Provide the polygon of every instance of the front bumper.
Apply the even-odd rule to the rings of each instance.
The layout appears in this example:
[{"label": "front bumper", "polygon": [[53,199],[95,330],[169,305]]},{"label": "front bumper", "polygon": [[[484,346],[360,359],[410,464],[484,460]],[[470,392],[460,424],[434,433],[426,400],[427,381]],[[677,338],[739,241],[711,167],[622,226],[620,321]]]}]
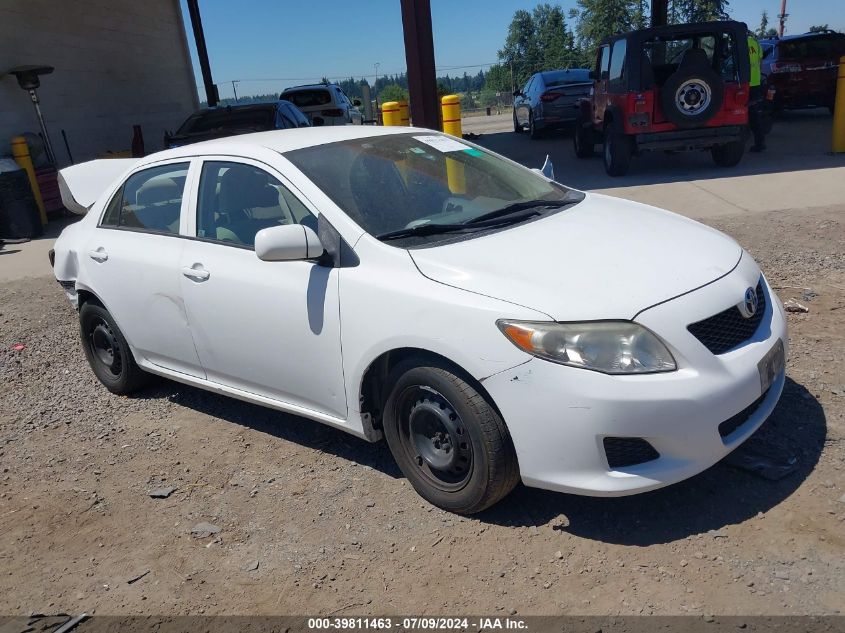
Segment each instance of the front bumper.
[{"label": "front bumper", "polygon": [[[764,397],[735,430],[723,438],[718,427],[760,399],[762,392],[757,364],[780,339],[787,344],[784,312],[766,283],[767,308],[759,328],[749,341],[716,357],[686,330],[686,326],[734,304],[746,288],[755,286],[760,274],[751,257],[744,256],[737,268],[727,276],[703,288],[640,313],[635,320],[659,334],[669,346],[680,367],[676,372],[636,376],[611,376],[536,359],[486,379],[483,384],[499,408],[509,428],[518,457],[522,480],[526,485],[565,492],[597,496],[618,496],[642,492],[675,483],[711,467],[747,439],[771,414],[786,382],[783,371],[778,375]],[[610,468],[603,439],[608,438],[644,438],[660,455],[654,460],[632,466]]]}]

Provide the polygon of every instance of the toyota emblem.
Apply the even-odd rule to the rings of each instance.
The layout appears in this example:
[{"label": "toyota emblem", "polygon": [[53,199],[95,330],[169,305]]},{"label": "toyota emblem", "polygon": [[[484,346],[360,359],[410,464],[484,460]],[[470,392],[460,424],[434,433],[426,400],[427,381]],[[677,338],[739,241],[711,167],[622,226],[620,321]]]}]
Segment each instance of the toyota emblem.
[{"label": "toyota emblem", "polygon": [[749,287],[745,292],[743,302],[739,306],[742,315],[746,318],[751,318],[756,314],[758,307],[758,298],[755,288]]}]

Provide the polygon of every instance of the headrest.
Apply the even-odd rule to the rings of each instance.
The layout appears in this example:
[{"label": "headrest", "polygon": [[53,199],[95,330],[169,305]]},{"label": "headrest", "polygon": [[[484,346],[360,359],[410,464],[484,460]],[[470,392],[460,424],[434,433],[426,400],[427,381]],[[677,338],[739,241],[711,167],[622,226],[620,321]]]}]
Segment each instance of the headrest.
[{"label": "headrest", "polygon": [[136,204],[139,206],[145,206],[173,201],[181,198],[182,194],[182,188],[172,178],[154,178],[141,186],[136,193]]}]

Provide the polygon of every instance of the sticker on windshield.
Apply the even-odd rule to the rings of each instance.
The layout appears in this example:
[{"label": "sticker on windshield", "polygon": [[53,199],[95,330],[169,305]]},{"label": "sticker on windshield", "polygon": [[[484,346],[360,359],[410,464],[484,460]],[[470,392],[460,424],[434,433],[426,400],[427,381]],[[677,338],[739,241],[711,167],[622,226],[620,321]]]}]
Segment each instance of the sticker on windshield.
[{"label": "sticker on windshield", "polygon": [[413,138],[441,152],[447,152],[462,151],[470,148],[466,145],[458,141],[445,136],[435,135],[426,135],[424,136],[414,136]]}]

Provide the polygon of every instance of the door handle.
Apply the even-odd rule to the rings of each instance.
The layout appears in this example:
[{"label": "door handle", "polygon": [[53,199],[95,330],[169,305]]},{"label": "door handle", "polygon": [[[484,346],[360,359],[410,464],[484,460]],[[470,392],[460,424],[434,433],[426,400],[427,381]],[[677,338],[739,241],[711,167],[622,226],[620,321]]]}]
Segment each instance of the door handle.
[{"label": "door handle", "polygon": [[183,267],[182,270],[183,275],[195,281],[204,281],[210,278],[210,272],[204,269],[201,264],[195,264],[194,267]]},{"label": "door handle", "polygon": [[108,258],[108,253],[101,247],[97,249],[89,251],[89,256],[94,260],[100,263],[105,262]]}]

